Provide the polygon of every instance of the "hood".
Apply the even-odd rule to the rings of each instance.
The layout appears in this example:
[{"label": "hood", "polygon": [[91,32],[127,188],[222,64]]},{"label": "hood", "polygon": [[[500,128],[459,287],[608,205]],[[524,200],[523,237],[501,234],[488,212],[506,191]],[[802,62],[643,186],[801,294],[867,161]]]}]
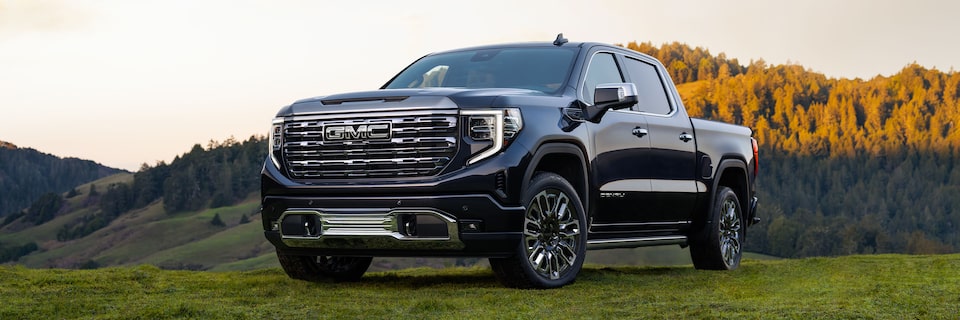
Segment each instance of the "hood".
[{"label": "hood", "polygon": [[388,109],[462,108],[479,107],[490,107],[499,96],[546,96],[542,92],[533,90],[505,88],[471,89],[459,88],[424,88],[422,89],[383,89],[379,90],[329,95],[299,100],[278,112],[277,117],[284,116],[318,113],[332,113],[348,111],[368,111]]}]

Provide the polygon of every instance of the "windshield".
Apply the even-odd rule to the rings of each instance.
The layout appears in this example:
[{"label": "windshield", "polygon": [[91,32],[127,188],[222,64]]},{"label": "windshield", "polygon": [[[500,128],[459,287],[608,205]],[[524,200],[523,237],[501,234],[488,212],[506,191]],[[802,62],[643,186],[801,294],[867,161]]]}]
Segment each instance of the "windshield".
[{"label": "windshield", "polygon": [[505,48],[462,51],[426,56],[413,64],[399,74],[383,88],[390,89],[444,87],[477,88],[515,88],[535,90],[550,94],[558,91],[566,81],[576,54],[575,48],[541,47],[531,48]]}]

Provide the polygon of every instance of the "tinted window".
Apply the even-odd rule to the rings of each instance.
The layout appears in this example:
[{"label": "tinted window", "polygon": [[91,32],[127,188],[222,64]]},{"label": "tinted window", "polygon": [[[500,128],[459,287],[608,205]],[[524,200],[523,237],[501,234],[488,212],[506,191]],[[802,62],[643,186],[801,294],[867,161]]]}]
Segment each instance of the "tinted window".
[{"label": "tinted window", "polygon": [[537,48],[506,48],[452,52],[427,56],[414,63],[395,77],[385,88],[389,89],[410,88],[445,87],[488,88],[514,88],[538,90],[547,93],[553,93],[559,90],[566,81],[576,54],[576,49],[552,47],[548,48],[539,47]]},{"label": "tinted window", "polygon": [[622,83],[623,79],[612,54],[606,53],[601,53],[593,56],[585,76],[584,85],[582,94],[584,101],[592,104],[594,101],[594,90],[599,84],[616,83]]},{"label": "tinted window", "polygon": [[638,103],[633,110],[658,114],[666,114],[670,113],[671,109],[667,99],[666,92],[658,74],[656,67],[650,64],[635,59],[625,58],[626,69],[638,91]]}]

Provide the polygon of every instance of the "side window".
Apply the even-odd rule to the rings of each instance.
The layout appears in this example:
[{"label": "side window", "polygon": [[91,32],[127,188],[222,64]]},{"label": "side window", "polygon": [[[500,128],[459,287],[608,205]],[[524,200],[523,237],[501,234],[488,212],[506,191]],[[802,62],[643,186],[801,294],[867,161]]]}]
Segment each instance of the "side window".
[{"label": "side window", "polygon": [[657,114],[668,114],[672,111],[667,98],[668,96],[655,66],[638,60],[627,57],[625,60],[625,67],[637,89],[638,97],[639,100],[637,105],[633,107],[634,110],[639,111]]},{"label": "side window", "polygon": [[623,78],[612,54],[608,53],[600,53],[593,56],[585,76],[582,95],[586,103],[593,104],[594,100],[594,90],[599,84],[614,83],[623,83]]}]

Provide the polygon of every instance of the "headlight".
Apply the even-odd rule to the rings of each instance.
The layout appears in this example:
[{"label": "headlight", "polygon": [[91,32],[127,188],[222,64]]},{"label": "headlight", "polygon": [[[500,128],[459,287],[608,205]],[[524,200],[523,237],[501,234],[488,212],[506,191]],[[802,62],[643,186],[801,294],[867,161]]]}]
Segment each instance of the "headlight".
[{"label": "headlight", "polygon": [[466,116],[469,137],[477,142],[490,141],[491,145],[472,157],[467,162],[467,166],[489,157],[499,152],[512,141],[522,128],[523,124],[520,110],[515,108],[507,108],[509,109],[485,110],[465,110],[461,111],[462,115]]},{"label": "headlight", "polygon": [[273,120],[272,125],[269,136],[269,146],[270,158],[274,165],[278,168],[280,168],[279,156],[282,151],[283,141],[283,118],[277,118]]}]

